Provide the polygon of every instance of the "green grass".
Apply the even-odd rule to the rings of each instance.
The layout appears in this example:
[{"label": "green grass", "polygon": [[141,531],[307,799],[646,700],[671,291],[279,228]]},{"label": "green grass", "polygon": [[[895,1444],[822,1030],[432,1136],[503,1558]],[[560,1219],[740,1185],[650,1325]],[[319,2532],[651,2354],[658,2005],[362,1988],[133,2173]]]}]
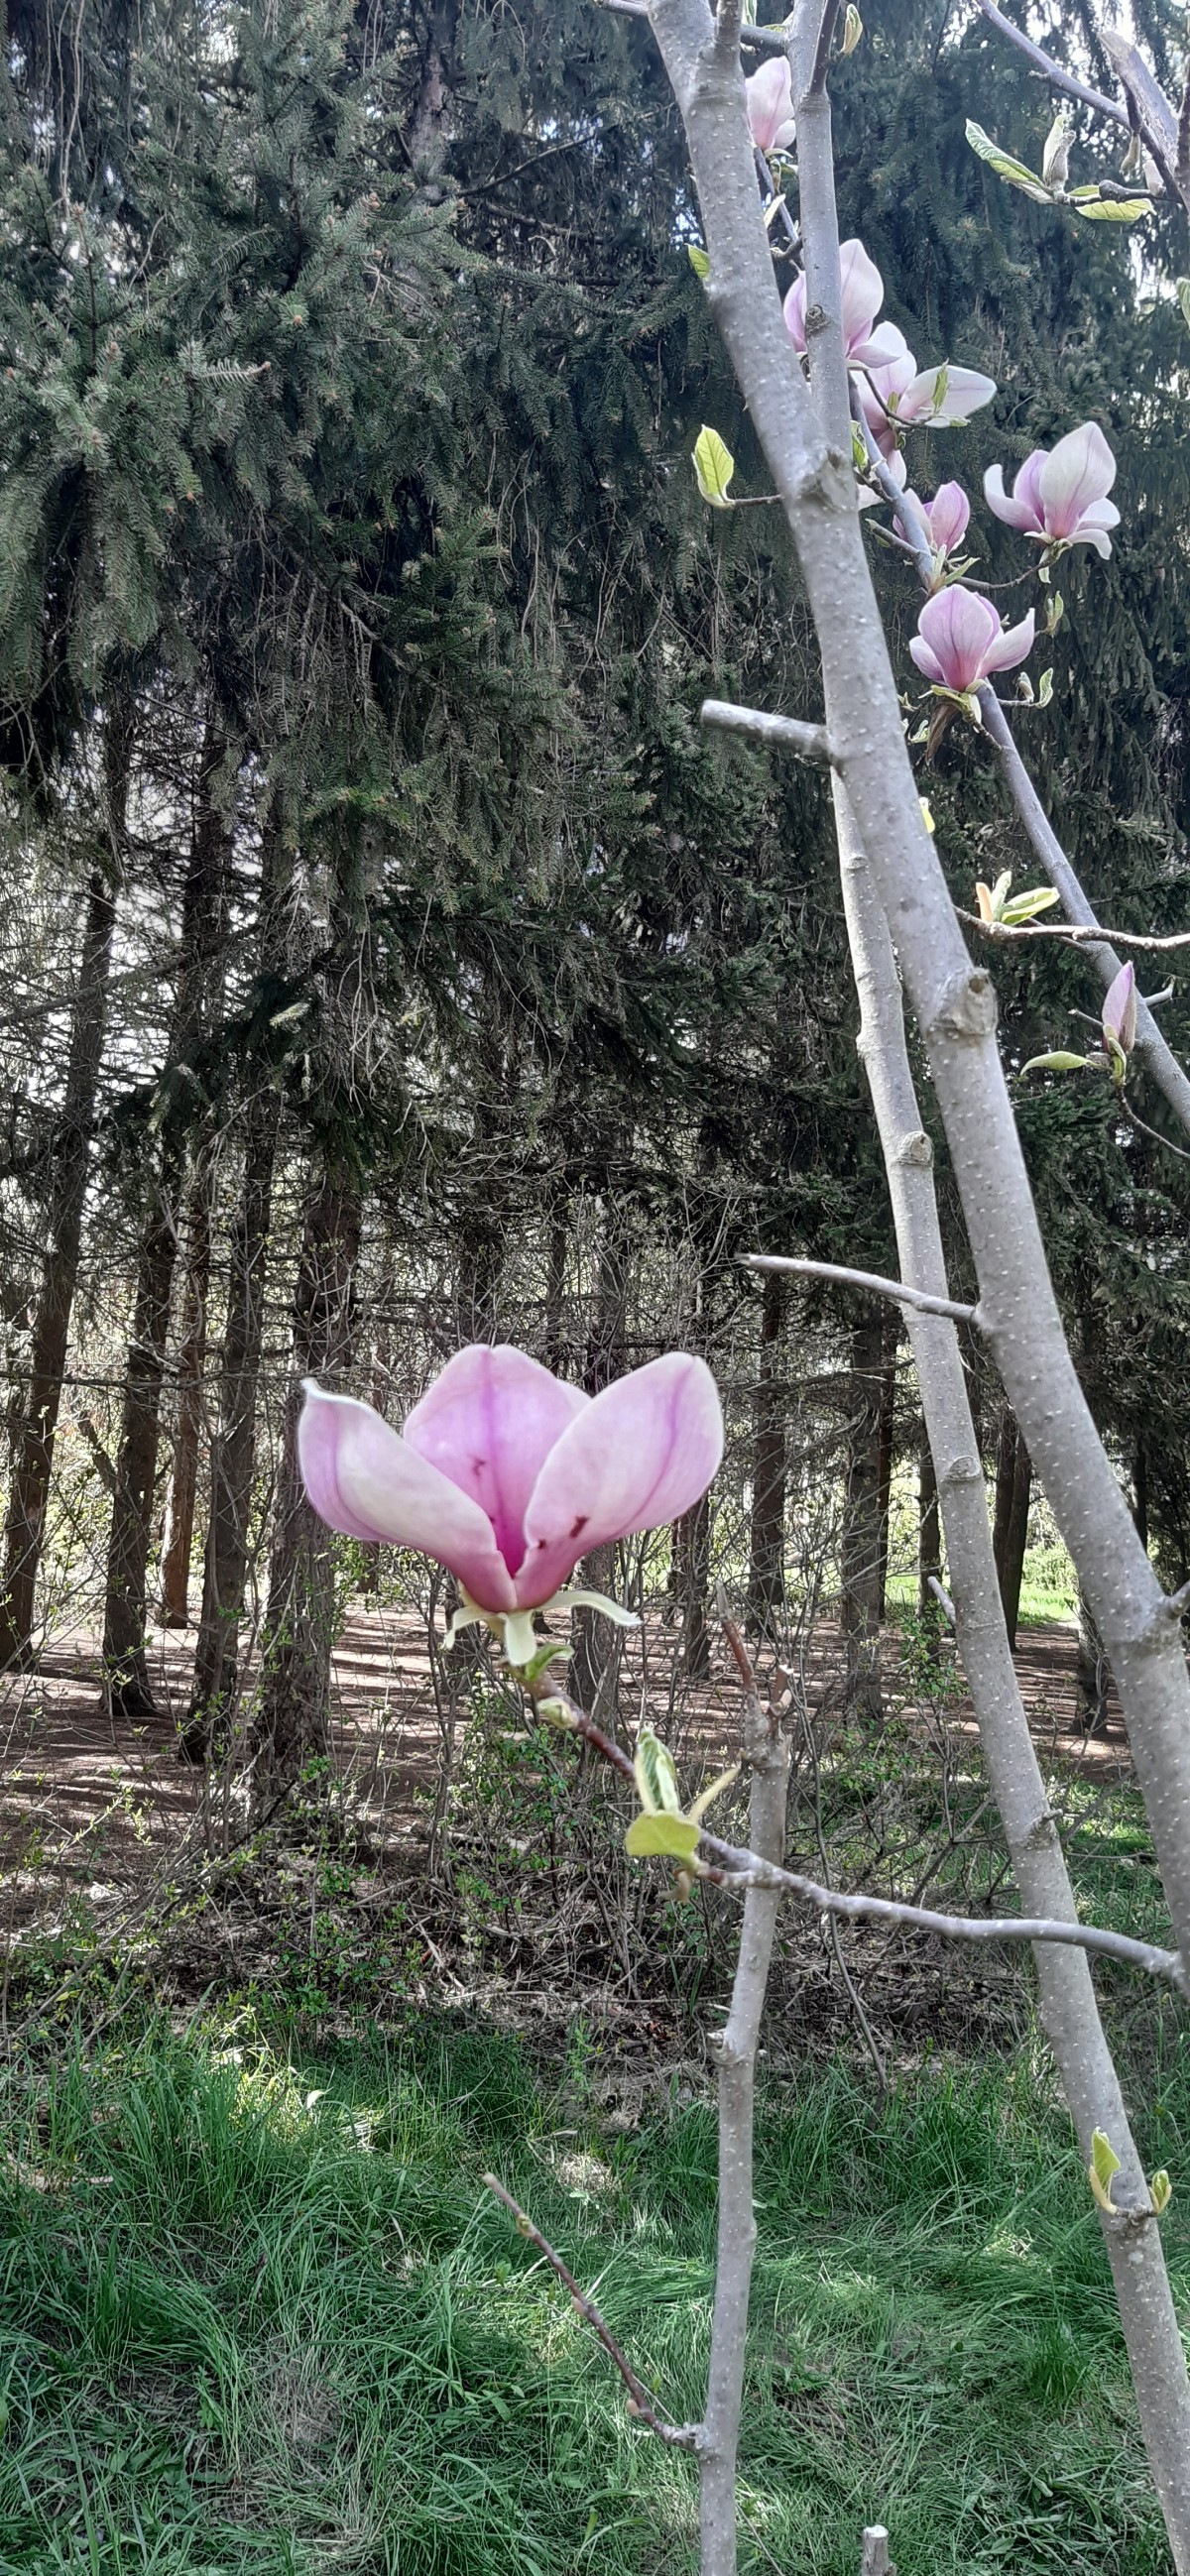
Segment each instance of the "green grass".
[{"label": "green grass", "polygon": [[[704,2102],[662,2102],[625,2135],[600,2129],[577,2047],[561,2094],[506,2036],[425,2024],[386,2054],[291,2066],[254,2041],[237,2064],[208,2036],[165,2031],[8,2072],[0,2160],[0,2387],[0,2569],[108,2576],[249,2576],[341,2569],[409,2576],[682,2576],[695,2565],[696,2507],[691,2465],[632,2428],[606,2365],[553,2283],[478,2184],[491,2162],[593,2288],[638,2365],[678,2416],[697,2411],[708,2331],[714,2210],[714,2118]],[[1167,2576],[1168,2561],[1145,2474],[1091,2199],[1043,2067],[1026,2056],[970,2077],[926,2066],[883,2113],[841,2065],[770,2093],[762,2121],[757,2184],[760,2239],[741,2478],[748,2576],[853,2576],[864,2520],[887,2519],[903,2576]],[[1162,2158],[1173,2166],[1190,2118],[1190,2085],[1178,2059],[1163,2077]],[[1176,2197],[1167,2240],[1184,2295],[1187,2247]]]}]

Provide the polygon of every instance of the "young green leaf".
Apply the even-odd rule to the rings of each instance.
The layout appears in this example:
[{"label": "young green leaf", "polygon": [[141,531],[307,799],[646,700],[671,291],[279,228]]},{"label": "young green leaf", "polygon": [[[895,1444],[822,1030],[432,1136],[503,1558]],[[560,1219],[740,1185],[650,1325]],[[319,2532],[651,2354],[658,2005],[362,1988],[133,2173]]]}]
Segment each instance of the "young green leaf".
[{"label": "young green leaf", "polygon": [[688,244],[688,258],[691,266],[700,281],[705,282],[709,274],[710,263],[708,252],[698,245]]},{"label": "young green leaf", "polygon": [[1003,151],[973,119],[966,122],[966,138],[971,148],[1010,184],[1019,188],[1036,202],[1050,204],[1054,202],[1052,193],[1035,173],[1013,156]]},{"label": "young green leaf", "polygon": [[673,1858],[686,1864],[694,1857],[699,1838],[699,1826],[685,1817],[668,1813],[645,1812],[635,1818],[625,1835],[625,1849],[633,1857],[658,1856]]},{"label": "young green leaf", "polygon": [[861,40],[864,32],[863,22],[859,10],[854,4],[854,0],[850,0],[845,13],[843,40],[841,50],[844,56],[850,55],[856,48]]},{"label": "young green leaf", "polygon": [[1155,2214],[1160,2215],[1168,2205],[1172,2195],[1172,2183],[1167,2170],[1159,2169],[1152,2177],[1150,2183],[1150,2197]]},{"label": "young green leaf", "polygon": [[682,1810],[673,1761],[668,1749],[646,1728],[638,1736],[633,1768],[639,1798],[646,1813],[665,1813],[681,1816]]},{"label": "young green leaf", "polygon": [[1090,1059],[1065,1050],[1054,1050],[1037,1056],[1027,1062],[1021,1069],[1022,1076],[1036,1069],[1068,1070],[1089,1068]]},{"label": "young green leaf", "polygon": [[1121,2164],[1104,2130],[1095,2128],[1092,2138],[1092,2161],[1088,2169],[1088,2176],[1095,2199],[1106,2212],[1114,2214],[1114,2207],[1111,2197],[1111,2185],[1113,2177],[1121,2168]]},{"label": "young green leaf", "polygon": [[1057,890],[1048,886],[1029,890],[1006,902],[1000,915],[1001,920],[1008,926],[1017,926],[1026,923],[1058,902],[1059,898]]},{"label": "young green leaf", "polygon": [[1131,224],[1153,211],[1151,203],[1148,199],[1115,200],[1098,198],[1082,203],[1073,193],[1067,201],[1075,206],[1075,211],[1085,219],[1102,222]]},{"label": "young green leaf", "polygon": [[734,506],[729,497],[729,486],[735,470],[735,461],[719,433],[707,425],[702,425],[693,454],[693,461],[700,493],[711,506],[721,508]]}]

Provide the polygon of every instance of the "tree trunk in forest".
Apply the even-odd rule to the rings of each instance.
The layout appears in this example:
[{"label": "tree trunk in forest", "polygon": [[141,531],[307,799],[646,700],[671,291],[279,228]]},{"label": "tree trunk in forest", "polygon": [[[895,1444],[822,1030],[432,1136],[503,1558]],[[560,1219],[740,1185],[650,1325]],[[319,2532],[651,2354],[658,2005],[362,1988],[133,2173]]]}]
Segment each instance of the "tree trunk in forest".
[{"label": "tree trunk in forest", "polygon": [[192,1183],[188,1217],[187,1270],[179,1356],[177,1427],[167,1531],[162,1567],[162,1621],[168,1627],[186,1628],[189,1618],[189,1586],[197,1489],[210,1272],[213,1163],[209,1153],[199,1156]]},{"label": "tree trunk in forest", "polygon": [[765,1272],[760,1327],[759,1366],[755,1401],[753,1475],[748,1585],[746,1599],[749,1634],[760,1638],[771,1633],[775,1616],[785,1599],[784,1564],[787,1458],[781,1347],[786,1310],[787,1280],[780,1272]]},{"label": "tree trunk in forest", "polygon": [[878,1434],[878,1620],[882,1624],[885,1618],[889,1559],[891,1491],[895,1434],[896,1372],[900,1318],[891,1310],[886,1310],[883,1320],[880,1407]]},{"label": "tree trunk in forest", "polygon": [[[168,1121],[139,1247],[133,1323],[128,1352],[107,1571],[103,1663],[113,1711],[131,1717],[155,1714],[145,1647],[153,1505],[185,1144],[181,1120]],[[198,776],[193,829],[182,898],[177,974],[167,1051],[167,1066],[184,1062],[203,1028],[214,962],[222,942],[229,833],[212,800],[212,779],[224,746],[208,727]]]},{"label": "tree trunk in forest", "polygon": [[104,746],[106,848],[91,874],[64,1094],[47,1219],[47,1257],[33,1329],[28,1395],[16,1448],[4,1544],[4,1570],[0,1596],[0,1667],[27,1664],[32,1652],[37,1577],[43,1543],[57,1423],[78,1269],[96,1098],[103,1047],[117,891],[122,874],[133,730],[132,707],[124,701],[111,716]]},{"label": "tree trunk in forest", "polygon": [[710,1499],[707,1493],[677,1523],[674,1533],[674,1552],[683,1630],[682,1666],[688,1680],[705,1680],[711,1672],[710,1630],[708,1612],[710,1573]]},{"label": "tree trunk in forest", "polygon": [[542,1354],[543,1365],[556,1375],[564,1374],[567,1356],[565,1329],[565,1291],[570,1232],[569,1198],[563,1189],[554,1201],[550,1219],[543,1317]]},{"label": "tree trunk in forest", "polygon": [[[628,1224],[623,1210],[606,1201],[594,1307],[582,1384],[593,1397],[625,1372],[626,1363],[626,1320]],[[602,1724],[614,1728],[618,1713],[618,1677],[624,1631],[594,1611],[578,1609],[572,1617],[574,1687],[581,1705],[594,1713]],[[582,1587],[615,1597],[617,1552],[614,1544],[592,1550],[581,1562],[575,1579]]]},{"label": "tree trunk in forest", "polygon": [[250,1104],[240,1199],[231,1237],[228,1305],[221,1357],[218,1419],[211,1452],[211,1491],[202,1598],[191,1701],[181,1749],[184,1758],[201,1765],[222,1745],[234,1702],[238,1676],[238,1644],[248,1565],[248,1534],[255,1452],[257,1393],[263,1330],[270,1217],[281,1108],[280,1093],[270,1085]]},{"label": "tree trunk in forest", "polygon": [[301,1380],[310,1375],[330,1389],[340,1388],[352,1356],[355,1278],[361,1234],[361,1195],[354,1179],[329,1164],[308,1201],[295,1300],[294,1323],[294,1379],[286,1409],[267,1611],[262,1642],[262,1681],[251,1737],[253,1815],[259,1820],[273,1811],[295,1784],[309,1759],[325,1752],[329,1739],[330,1669],[335,1610],[335,1539],[306,1498],[298,1464],[296,1432],[301,1406]]},{"label": "tree trunk in forest", "polygon": [[881,1713],[880,1663],[880,1422],[883,1376],[883,1323],[879,1314],[865,1316],[854,1326],[851,1339],[850,1412],[846,1485],[840,1555],[843,1624],[845,1644],[845,1705],[850,1713],[877,1720]]},{"label": "tree trunk in forest", "polygon": [[993,1548],[998,1581],[1010,1647],[1016,1644],[1024,1560],[1027,1546],[1032,1474],[1028,1450],[1008,1403],[1002,1406],[998,1433]]},{"label": "tree trunk in forest", "polygon": [[1080,1584],[1077,1606],[1076,1723],[1084,1735],[1104,1735],[1107,1729],[1108,1664],[1101,1637],[1090,1605]]},{"label": "tree trunk in forest", "polygon": [[918,1614],[936,1626],[940,1606],[931,1588],[931,1578],[941,1581],[941,1541],[939,1501],[936,1474],[932,1452],[923,1418],[919,1433],[918,1459],[919,1463]]}]

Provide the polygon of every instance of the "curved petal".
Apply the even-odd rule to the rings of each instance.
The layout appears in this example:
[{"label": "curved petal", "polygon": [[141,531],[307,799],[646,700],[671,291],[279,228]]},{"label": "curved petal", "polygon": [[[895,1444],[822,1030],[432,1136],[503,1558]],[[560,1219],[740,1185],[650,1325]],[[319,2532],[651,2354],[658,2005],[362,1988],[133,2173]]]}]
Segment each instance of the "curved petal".
[{"label": "curved petal", "polygon": [[1010,496],[1004,491],[1002,466],[997,464],[986,470],[984,478],[984,492],[987,505],[1000,520],[1019,529],[1037,533],[1042,533],[1041,511],[1033,490],[1033,479],[1028,475],[1031,467],[1035,474],[1044,460],[1041,451],[1035,451],[1018,472],[1014,493]]},{"label": "curved petal", "polygon": [[479,1506],[490,1523],[510,1575],[515,1576],[525,1554],[524,1515],[543,1462],[574,1417],[592,1401],[581,1389],[566,1385],[513,1345],[470,1345],[455,1355],[408,1417],[404,1427],[405,1442]]},{"label": "curved petal", "polygon": [[970,503],[963,487],[954,480],[939,487],[929,505],[922,505],[935,547],[944,552],[952,551],[960,542],[966,531],[970,516]]},{"label": "curved petal", "polygon": [[999,622],[988,600],[956,583],[935,594],[924,604],[919,617],[919,632],[941,666],[944,685],[963,691],[976,685],[986,666],[985,657],[999,633]]},{"label": "curved petal", "polygon": [[549,1598],[584,1553],[619,1537],[661,1526],[681,1516],[704,1493],[718,1468],[723,1446],[723,1419],[714,1379],[701,1358],[671,1353],[620,1379],[594,1399],[561,1437],[542,1468],[524,1519],[529,1549],[517,1583],[518,1605],[530,1608]]},{"label": "curved petal", "polygon": [[793,104],[790,66],[787,56],[771,56],[744,84],[749,124],[753,140],[759,150],[767,154],[792,135]]},{"label": "curved petal", "polygon": [[1102,1010],[1102,1022],[1105,1032],[1110,1031],[1125,1054],[1130,1052],[1135,1043],[1137,1014],[1134,966],[1130,960],[1120,970],[1106,992]]},{"label": "curved petal", "polygon": [[975,411],[993,398],[997,389],[994,381],[977,371],[957,366],[940,365],[917,375],[902,394],[898,408],[902,420],[934,427],[965,424]]},{"label": "curved petal", "polygon": [[915,370],[915,361],[900,328],[888,321],[877,325],[862,338],[851,345],[848,352],[851,365],[866,367],[875,372],[890,367],[903,368],[906,382],[910,380]]},{"label": "curved petal", "polygon": [[1043,461],[1038,475],[1038,492],[1047,531],[1056,538],[1072,536],[1085,509],[1105,498],[1116,476],[1116,460],[1098,424],[1089,421],[1060,439]]},{"label": "curved petal", "polygon": [[858,238],[852,238],[840,246],[840,270],[842,293],[842,327],[845,348],[850,356],[856,346],[867,340],[884,297],[883,279]]},{"label": "curved petal", "polygon": [[983,655],[981,677],[996,671],[1014,667],[1025,659],[1032,648],[1035,638],[1035,612],[1031,608],[1018,624],[998,633]]},{"label": "curved petal", "polygon": [[938,685],[946,685],[943,668],[937,656],[920,636],[913,636],[909,642],[909,652],[917,667],[927,679]]},{"label": "curved petal", "polygon": [[514,1587],[488,1519],[478,1504],[391,1429],[371,1406],[349,1398],[328,1394],[308,1379],[298,1430],[298,1459],[303,1482],[314,1509],[330,1527],[362,1540],[415,1547],[455,1572],[476,1605],[493,1611],[515,1607]]},{"label": "curved petal", "polygon": [[806,305],[806,277],[802,274],[795,279],[783,302],[783,313],[786,326],[795,347],[801,355],[805,355],[807,347],[805,323]]}]

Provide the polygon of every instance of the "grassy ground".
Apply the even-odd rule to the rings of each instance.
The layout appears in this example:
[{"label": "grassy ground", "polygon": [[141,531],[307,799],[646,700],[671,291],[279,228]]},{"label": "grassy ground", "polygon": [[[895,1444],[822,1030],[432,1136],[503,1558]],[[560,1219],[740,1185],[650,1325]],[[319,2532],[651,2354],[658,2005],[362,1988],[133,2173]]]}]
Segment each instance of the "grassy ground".
[{"label": "grassy ground", "polygon": [[[707,2339],[714,2205],[714,2120],[704,2101],[664,2097],[630,2130],[608,2135],[589,2104],[590,2047],[576,2023],[567,2069],[546,2081],[508,2035],[423,2022],[380,2054],[303,2064],[242,2033],[238,2059],[213,2032],[155,2030],[8,2071],[0,2143],[0,2569],[108,2576],[289,2576],[338,2568],[395,2576],[675,2576],[694,2567],[696,2512],[691,2465],[632,2428],[604,2363],[555,2287],[478,2183],[492,2163],[596,2292],[640,2369],[678,2416],[697,2410]],[[757,2166],[760,2239],[743,2468],[748,2576],[853,2576],[864,2520],[886,2518],[904,2576],[1167,2576],[1168,2562],[1145,2475],[1092,2205],[1040,2055],[965,2076],[926,2065],[882,2113],[854,2074],[836,2065],[769,2094]],[[1190,2082],[1177,2059],[1164,2073],[1153,2157],[1176,2167],[1190,2116]],[[1190,2249],[1176,2193],[1167,2243],[1184,2296]]]}]

